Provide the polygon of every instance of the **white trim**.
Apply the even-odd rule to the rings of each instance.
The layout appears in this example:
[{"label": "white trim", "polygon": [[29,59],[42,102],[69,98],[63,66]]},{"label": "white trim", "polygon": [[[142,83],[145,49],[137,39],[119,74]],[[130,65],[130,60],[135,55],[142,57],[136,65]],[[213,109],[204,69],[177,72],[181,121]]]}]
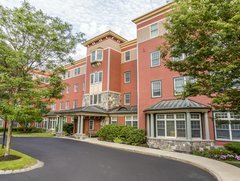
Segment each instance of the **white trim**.
[{"label": "white trim", "polygon": [[140,43],[137,43],[137,53],[136,51],[137,55],[137,111],[138,109],[137,114],[139,120],[140,116],[140,108],[139,93],[139,88],[140,90],[139,84],[139,80],[140,82],[139,77],[139,59],[138,48],[138,44]]},{"label": "white trim", "polygon": [[[158,67],[161,65],[161,56],[160,58],[161,55],[159,50],[157,51],[151,52],[150,53],[150,64],[151,68]],[[156,54],[158,51],[159,54],[159,61],[158,65],[154,65],[153,67],[152,63],[153,59],[152,60],[152,56],[155,52]]]},{"label": "white trim", "polygon": [[[104,53],[103,54],[103,49],[94,49],[96,50],[92,50],[90,54],[90,62],[92,63],[100,61],[103,61],[103,57]],[[101,51],[102,55],[101,59],[97,59],[98,50],[99,51]],[[92,54],[94,51],[95,60],[92,60]]]},{"label": "white trim", "polygon": [[107,87],[107,91],[109,91],[110,87],[110,48],[108,48],[108,74]]},{"label": "white trim", "polygon": [[[96,71],[92,73],[90,73],[90,86],[93,85],[101,84],[103,81],[103,71]],[[99,74],[102,73],[102,79],[100,83],[99,79]],[[99,81],[95,82],[95,77],[97,73],[98,75],[98,80]],[[93,75],[93,83],[91,83],[91,75]]]},{"label": "white trim", "polygon": [[[124,84],[130,84],[131,82],[131,71],[125,71],[123,76],[124,78]],[[128,72],[129,76],[129,81],[126,81],[126,76]]]},{"label": "white trim", "polygon": [[[133,126],[133,122],[137,122],[137,128],[139,128],[139,117],[138,116],[133,114],[134,115],[127,115],[124,117],[125,121],[125,125],[127,126],[126,121],[132,122],[131,123],[132,128]],[[126,120],[126,117],[131,117],[131,120]],[[133,118],[136,117],[137,117],[137,120]]]},{"label": "white trim", "polygon": [[[130,105],[131,103],[131,94],[132,93],[128,92],[123,94],[124,96],[124,105]],[[126,101],[125,96],[128,95],[129,95],[129,103],[126,103]]]},{"label": "white trim", "polygon": [[[151,81],[151,98],[157,98],[162,97],[162,80],[153,80],[155,81]],[[154,96],[153,93],[153,83],[156,82],[160,82],[160,95],[158,96]]]},{"label": "white trim", "polygon": [[[137,29],[138,30],[140,30],[152,25],[152,24],[159,23],[166,20],[168,18],[166,17],[164,18],[160,19],[162,20],[156,21],[154,22],[146,25]],[[148,20],[144,20],[146,21],[142,21],[141,23],[135,24],[137,25],[141,24],[147,21],[150,21]],[[151,17],[154,18],[159,16],[162,14],[158,14],[158,15]]]}]

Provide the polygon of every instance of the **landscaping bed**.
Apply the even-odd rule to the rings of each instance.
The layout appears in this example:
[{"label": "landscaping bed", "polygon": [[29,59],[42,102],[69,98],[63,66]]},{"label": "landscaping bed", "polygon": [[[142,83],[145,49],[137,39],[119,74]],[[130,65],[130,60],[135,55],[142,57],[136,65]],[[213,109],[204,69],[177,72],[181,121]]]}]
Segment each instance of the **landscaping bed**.
[{"label": "landscaping bed", "polygon": [[225,144],[223,148],[208,149],[200,151],[194,151],[193,154],[199,156],[201,156],[209,158],[214,159],[237,166],[238,167],[240,167],[240,143],[233,143],[235,142],[231,143]]},{"label": "landscaping bed", "polygon": [[14,170],[26,168],[35,165],[37,162],[37,160],[29,156],[22,153],[18,152],[14,150],[12,150],[10,151],[10,155],[7,157],[3,157],[5,150],[6,149],[0,149],[0,170]]}]

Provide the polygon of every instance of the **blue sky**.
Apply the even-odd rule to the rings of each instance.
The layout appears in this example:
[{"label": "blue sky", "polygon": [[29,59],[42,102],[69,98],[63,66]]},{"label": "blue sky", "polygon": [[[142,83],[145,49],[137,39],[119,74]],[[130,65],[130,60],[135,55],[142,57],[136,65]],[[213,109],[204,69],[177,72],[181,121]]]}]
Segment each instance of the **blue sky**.
[{"label": "blue sky", "polygon": [[[166,0],[28,0],[30,4],[34,6],[38,9],[42,9],[46,13],[52,16],[56,16],[69,23],[72,24],[75,32],[82,32],[86,34],[85,38],[88,39],[93,37],[110,29],[119,34],[125,38],[130,40],[136,38],[136,31],[135,24],[130,21],[137,17],[142,15],[147,12],[157,8],[162,5],[166,4]],[[0,3],[1,5],[10,7],[19,6],[22,0],[1,0]],[[78,45],[77,49],[77,53],[78,54],[74,55],[75,60],[85,56],[87,50],[82,45]]]}]

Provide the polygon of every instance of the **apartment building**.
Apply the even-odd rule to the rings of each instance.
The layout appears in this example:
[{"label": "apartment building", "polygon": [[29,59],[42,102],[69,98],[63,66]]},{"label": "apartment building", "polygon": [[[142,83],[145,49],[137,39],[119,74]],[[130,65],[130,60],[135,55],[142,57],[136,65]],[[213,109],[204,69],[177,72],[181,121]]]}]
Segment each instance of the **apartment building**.
[{"label": "apartment building", "polygon": [[[101,127],[107,124],[120,124],[132,126],[146,130],[146,134],[149,146],[155,148],[189,152],[195,149],[210,147],[214,145],[222,145],[227,142],[232,141],[240,141],[240,116],[230,112],[221,112],[217,110],[213,110],[209,105],[212,100],[204,96],[190,97],[184,100],[179,98],[187,81],[195,81],[190,77],[183,77],[179,73],[171,71],[165,67],[163,62],[160,57],[159,46],[165,42],[163,35],[166,33],[164,26],[167,14],[171,11],[171,3],[132,20],[136,24],[137,38],[129,41],[112,31],[108,31],[93,38],[86,41],[83,45],[87,47],[87,53],[85,58],[75,62],[75,64],[66,66],[67,72],[62,81],[67,84],[62,100],[57,100],[52,106],[52,111],[44,117],[46,129],[55,130],[60,134],[62,131],[62,126],[64,122],[72,122],[74,125],[74,133],[76,137],[90,136],[95,134]],[[184,60],[184,55],[181,57],[172,58],[173,61],[180,61]]]}]

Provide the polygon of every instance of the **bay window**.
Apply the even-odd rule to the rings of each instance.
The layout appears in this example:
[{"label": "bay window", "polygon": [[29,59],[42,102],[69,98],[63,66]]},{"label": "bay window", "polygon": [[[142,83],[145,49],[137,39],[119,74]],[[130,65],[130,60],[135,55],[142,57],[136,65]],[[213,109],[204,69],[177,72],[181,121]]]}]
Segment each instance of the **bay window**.
[{"label": "bay window", "polygon": [[90,105],[96,105],[101,103],[102,102],[101,98],[101,94],[92,94],[94,95],[90,95]]}]

